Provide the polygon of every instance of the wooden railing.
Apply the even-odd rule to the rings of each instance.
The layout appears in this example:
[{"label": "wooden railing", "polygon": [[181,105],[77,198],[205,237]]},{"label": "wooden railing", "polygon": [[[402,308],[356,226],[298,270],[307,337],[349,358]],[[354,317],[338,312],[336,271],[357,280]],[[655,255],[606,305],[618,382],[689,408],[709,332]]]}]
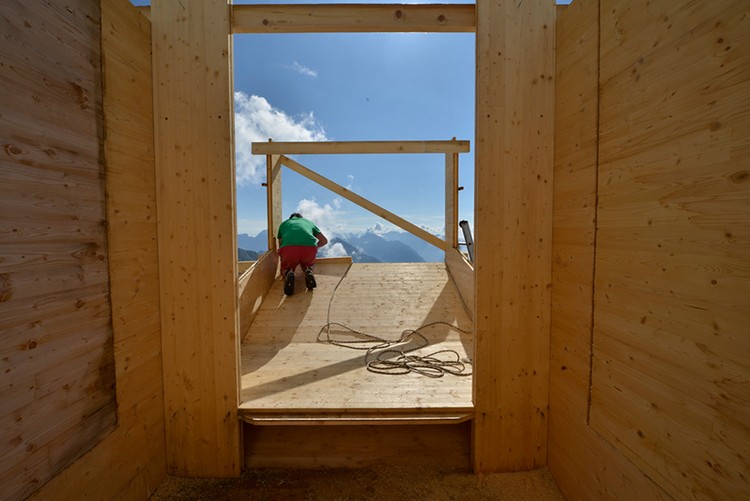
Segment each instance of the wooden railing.
[{"label": "wooden railing", "polygon": [[[281,206],[281,180],[280,173],[282,165],[290,169],[393,224],[437,247],[446,250],[457,249],[458,242],[458,154],[469,151],[469,141],[459,141],[454,139],[447,141],[391,141],[369,142],[274,142],[252,143],[252,154],[265,154],[267,159],[267,183],[269,249],[276,249],[275,235],[279,225],[282,221]],[[306,167],[301,163],[290,158],[286,155],[335,154],[417,154],[420,153],[445,153],[445,241],[399,216]]]},{"label": "wooden railing", "polygon": [[[368,142],[260,142],[252,143],[252,153],[266,155],[266,173],[268,228],[268,253],[264,258],[269,262],[276,263],[277,245],[275,236],[283,219],[281,204],[281,167],[285,166],[290,169],[408,232],[445,251],[445,263],[454,281],[468,313],[473,319],[474,299],[474,267],[458,248],[458,193],[460,189],[458,182],[458,154],[468,152],[470,147],[469,141],[453,140],[446,141],[390,141]],[[416,154],[421,153],[441,153],[445,155],[445,239],[440,238],[310,169],[286,155],[357,154]],[[264,283],[270,284],[275,276],[275,267],[265,266],[262,274]]]}]

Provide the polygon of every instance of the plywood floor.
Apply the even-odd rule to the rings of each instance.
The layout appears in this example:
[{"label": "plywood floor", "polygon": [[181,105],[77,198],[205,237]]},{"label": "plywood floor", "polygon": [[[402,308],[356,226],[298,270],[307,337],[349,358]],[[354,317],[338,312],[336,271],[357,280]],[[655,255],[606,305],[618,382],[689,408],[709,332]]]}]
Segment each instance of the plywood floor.
[{"label": "plywood floor", "polygon": [[[390,340],[397,340],[405,329],[415,329],[433,322],[445,322],[466,331],[462,333],[446,325],[434,325],[420,330],[430,344],[412,354],[426,354],[445,349],[455,350],[463,360],[471,360],[473,356],[472,324],[443,263],[389,264],[316,264],[317,287],[313,292],[305,291],[302,274],[297,274],[297,293],[288,297],[283,294],[283,282],[276,281],[242,343],[240,416],[256,424],[277,420],[324,422],[329,419],[376,419],[383,422],[422,419],[446,422],[469,418],[472,413],[472,379],[448,374],[438,379],[413,373],[402,375],[374,374],[366,369],[364,352],[318,342],[318,334],[328,321],[341,323],[355,330]],[[331,327],[331,336],[339,339],[348,335],[341,327]]]}]

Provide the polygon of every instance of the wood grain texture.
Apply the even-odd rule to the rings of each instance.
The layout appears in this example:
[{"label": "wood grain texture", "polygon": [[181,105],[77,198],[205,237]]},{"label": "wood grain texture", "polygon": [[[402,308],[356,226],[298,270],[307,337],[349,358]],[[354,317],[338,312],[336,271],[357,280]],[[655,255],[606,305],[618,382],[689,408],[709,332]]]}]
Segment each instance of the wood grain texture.
[{"label": "wood grain texture", "polygon": [[468,140],[453,140],[445,141],[326,141],[288,142],[280,141],[252,143],[252,153],[270,155],[278,154],[282,155],[299,154],[382,154],[437,153],[464,153],[469,151],[470,145]]},{"label": "wood grain texture", "polygon": [[271,286],[276,278],[278,273],[278,254],[272,250],[263,254],[253,266],[247,271],[241,275],[238,281],[238,300],[240,320],[240,329],[241,337],[244,338],[255,316],[260,309],[263,300],[267,295]]},{"label": "wood grain texture", "polygon": [[458,247],[458,198],[458,186],[459,180],[458,157],[457,153],[445,154],[445,251],[447,252]]},{"label": "wood grain texture", "polygon": [[243,33],[305,33],[350,32],[473,32],[476,24],[474,4],[425,4],[419,5],[405,4],[317,4],[315,5],[234,5],[232,13],[232,32],[236,34]]},{"label": "wood grain texture", "polygon": [[[748,418],[748,337],[743,334],[749,317],[748,302],[737,301],[748,293],[748,235],[747,135],[750,106],[748,95],[748,8],[743,2],[689,2],[680,7],[646,2],[618,2],[602,4],[600,27],[597,1],[579,1],[567,8],[558,23],[553,310],[550,387],[550,469],[565,495],[577,499],[739,499],[748,496],[747,470]],[[601,32],[601,53],[596,55]]]},{"label": "wood grain texture", "polygon": [[740,498],[750,494],[747,458],[750,452],[750,338],[745,334],[750,316],[750,266],[750,180],[750,6],[744,1],[690,2],[681,7],[640,2],[614,2],[602,11],[599,203],[591,426],[674,497]]},{"label": "wood grain texture", "polygon": [[129,2],[122,0],[102,1],[101,26],[104,103],[105,145],[108,241],[118,418],[118,426],[106,439],[48,483],[36,494],[39,499],[89,498],[93,499],[146,498],[154,492],[166,474],[157,252],[156,203],[154,165],[150,25]]},{"label": "wood grain texture", "polygon": [[480,1],[477,5],[476,171],[475,175],[476,365],[474,396],[476,415],[474,423],[474,471],[508,471],[530,469],[546,464],[549,340],[549,299],[551,279],[552,196],[554,88],[554,3],[542,1]]},{"label": "wood grain texture", "polygon": [[360,468],[380,464],[396,467],[400,466],[411,467],[417,466],[438,468],[442,471],[456,469],[467,470],[470,464],[470,439],[471,427],[466,423],[454,425],[338,426],[259,426],[245,425],[245,460],[247,468],[305,468],[310,469],[333,468]]},{"label": "wood grain texture", "polygon": [[277,250],[277,240],[278,228],[283,220],[282,211],[282,172],[281,155],[267,155],[266,183],[267,195],[268,244],[268,249]]},{"label": "wood grain texture", "polygon": [[446,251],[445,258],[445,265],[458,291],[463,304],[468,315],[473,319],[474,315],[473,306],[475,302],[475,273],[473,267],[464,254],[454,248],[452,251]]},{"label": "wood grain texture", "polygon": [[157,2],[151,8],[154,72],[155,145],[158,198],[160,278],[168,471],[175,475],[224,477],[238,475],[241,469],[239,427],[237,418],[239,325],[236,292],[237,247],[234,220],[234,165],[232,155],[232,95],[229,5],[224,1],[184,0],[180,2]]},{"label": "wood grain texture", "polygon": [[[471,378],[447,375],[441,378],[429,378],[414,373],[400,376],[377,374],[367,371],[362,351],[317,342],[318,334],[328,321],[341,323],[357,331],[396,341],[405,329],[415,329],[439,320],[470,332],[465,334],[446,325],[428,326],[422,331],[430,344],[414,354],[424,354],[443,349],[456,350],[462,358],[472,358],[471,322],[442,263],[376,264],[335,264],[322,261],[315,266],[317,288],[312,291],[304,290],[304,277],[298,272],[296,293],[291,296],[284,296],[282,280],[275,283],[252,324],[242,346],[242,416],[278,416],[288,421],[292,417],[337,420],[342,413],[350,417],[381,419],[428,416],[471,416]],[[351,339],[341,327],[332,326],[331,337]]]},{"label": "wood grain texture", "polygon": [[667,499],[666,493],[636,466],[588,425],[592,322],[592,303],[597,216],[598,92],[599,4],[594,0],[579,0],[567,8],[557,22],[554,203],[552,312],[551,321],[549,450],[548,466],[563,493],[570,499],[595,500],[609,498],[626,500]]},{"label": "wood grain texture", "polygon": [[117,423],[115,392],[115,362],[107,247],[104,164],[101,153],[102,127],[101,62],[98,3],[79,1],[63,6],[34,1],[11,1],[0,4],[0,146],[0,373],[0,443],[0,482],[3,498],[25,499],[104,440]]}]

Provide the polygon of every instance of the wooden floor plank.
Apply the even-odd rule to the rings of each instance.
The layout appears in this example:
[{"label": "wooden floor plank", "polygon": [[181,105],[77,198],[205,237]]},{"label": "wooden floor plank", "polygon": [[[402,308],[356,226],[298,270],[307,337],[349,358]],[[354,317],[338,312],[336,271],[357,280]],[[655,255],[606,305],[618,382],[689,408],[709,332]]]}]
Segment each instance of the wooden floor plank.
[{"label": "wooden floor plank", "polygon": [[[357,331],[393,341],[399,340],[405,330],[418,329],[429,345],[412,353],[423,356],[441,350],[454,350],[461,361],[470,362],[473,357],[473,340],[472,325],[443,263],[379,264],[320,264],[316,266],[317,288],[312,292],[304,289],[304,279],[299,271],[296,277],[297,292],[289,298],[283,294],[283,283],[277,280],[259,311],[242,345],[242,387],[240,413],[248,417],[277,413],[282,420],[303,416],[330,415],[332,420],[344,414],[358,413],[357,419],[374,416],[382,420],[407,414],[416,419],[420,411],[433,416],[444,413],[448,419],[472,413],[472,377],[447,374],[437,379],[417,374],[396,375],[376,374],[367,370],[365,362],[366,352],[319,342],[329,336],[334,339],[354,339],[353,333],[338,325],[330,326],[330,333],[324,328],[327,322],[336,322]],[[409,349],[422,340],[413,339],[401,349]],[[467,362],[466,371],[471,373],[471,365]]]}]

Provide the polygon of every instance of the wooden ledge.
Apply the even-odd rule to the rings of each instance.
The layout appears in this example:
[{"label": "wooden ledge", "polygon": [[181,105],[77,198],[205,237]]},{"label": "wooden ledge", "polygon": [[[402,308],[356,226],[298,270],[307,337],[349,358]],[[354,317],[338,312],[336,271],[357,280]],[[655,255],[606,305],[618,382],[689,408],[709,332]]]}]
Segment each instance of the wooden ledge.
[{"label": "wooden ledge", "polygon": [[390,413],[381,409],[376,412],[366,412],[326,413],[319,412],[309,413],[288,413],[281,411],[277,414],[272,414],[268,412],[257,413],[247,409],[239,409],[239,416],[242,421],[258,426],[317,426],[366,425],[424,425],[447,424],[459,424],[471,420],[473,416],[473,410],[468,410],[448,412],[422,412],[418,411]]}]

